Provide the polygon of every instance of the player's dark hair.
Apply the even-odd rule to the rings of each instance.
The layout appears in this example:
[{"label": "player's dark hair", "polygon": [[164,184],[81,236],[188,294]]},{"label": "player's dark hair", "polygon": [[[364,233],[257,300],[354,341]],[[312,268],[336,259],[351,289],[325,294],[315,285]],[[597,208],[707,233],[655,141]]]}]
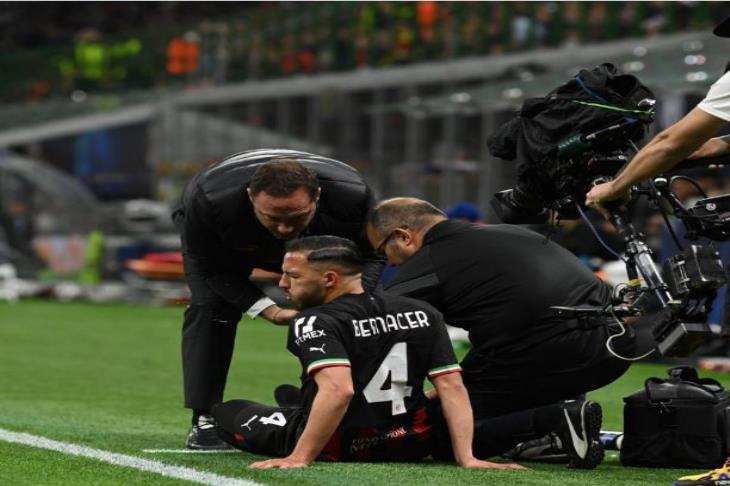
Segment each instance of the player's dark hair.
[{"label": "player's dark hair", "polygon": [[385,235],[389,234],[397,228],[409,228],[417,231],[422,229],[433,222],[434,218],[446,218],[445,214],[440,210],[427,201],[414,198],[393,198],[378,203],[370,212],[368,218],[369,222],[380,235]]},{"label": "player's dark hair", "polygon": [[295,239],[287,242],[285,248],[286,252],[309,252],[306,259],[310,262],[318,262],[335,264],[342,268],[346,274],[352,274],[361,273],[364,263],[362,255],[355,243],[348,239],[334,236],[325,235],[323,236],[312,236]]},{"label": "player's dark hair", "polygon": [[263,191],[274,197],[287,197],[301,187],[305,188],[312,199],[316,199],[319,188],[319,183],[316,174],[296,160],[283,158],[272,160],[259,166],[254,173],[249,185],[250,195],[255,196]]}]

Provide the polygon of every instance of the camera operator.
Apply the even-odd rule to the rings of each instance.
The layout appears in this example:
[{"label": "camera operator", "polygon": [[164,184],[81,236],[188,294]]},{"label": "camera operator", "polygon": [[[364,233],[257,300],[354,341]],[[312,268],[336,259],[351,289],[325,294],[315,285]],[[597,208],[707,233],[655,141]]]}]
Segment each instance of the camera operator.
[{"label": "camera operator", "polygon": [[[447,218],[442,212],[426,201],[412,198],[396,198],[381,202],[372,210],[368,223],[368,238],[376,250],[385,254],[388,263],[402,266],[395,277],[384,286],[386,291],[427,301],[443,313],[448,324],[466,329],[473,347],[461,364],[476,419],[486,418],[569,399],[611,383],[628,369],[629,363],[610,354],[605,345],[610,332],[606,319],[580,319],[559,316],[552,306],[604,306],[611,300],[611,289],[569,252],[535,232],[514,225],[476,225]],[[613,350],[626,355],[634,351],[633,335],[616,344]]]},{"label": "camera operator", "polygon": [[[730,136],[711,138],[730,121],[730,73],[727,68],[725,74],[712,85],[705,99],[683,118],[673,125],[660,133],[638,152],[625,169],[612,181],[594,186],[586,195],[586,205],[597,208],[603,203],[622,198],[632,186],[646,179],[668,170],[683,159],[718,156],[730,153]],[[713,29],[716,36],[730,37],[730,16]]]}]

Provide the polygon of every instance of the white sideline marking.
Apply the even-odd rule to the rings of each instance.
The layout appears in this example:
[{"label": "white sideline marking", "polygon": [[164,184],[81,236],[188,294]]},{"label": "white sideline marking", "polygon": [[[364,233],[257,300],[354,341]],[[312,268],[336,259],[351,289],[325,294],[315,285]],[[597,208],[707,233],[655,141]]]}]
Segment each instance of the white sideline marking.
[{"label": "white sideline marking", "polygon": [[237,449],[217,450],[204,450],[182,449],[143,449],[142,452],[147,453],[167,453],[190,454],[210,454],[233,453],[237,453],[241,452]]},{"label": "white sideline marking", "polygon": [[171,465],[156,461],[142,458],[69,443],[52,440],[47,438],[30,434],[14,432],[0,428],[0,441],[22,444],[60,452],[66,454],[91,458],[111,464],[155,473],[164,476],[212,486],[224,485],[229,486],[264,486],[256,482],[234,478],[197,470],[189,467]]}]

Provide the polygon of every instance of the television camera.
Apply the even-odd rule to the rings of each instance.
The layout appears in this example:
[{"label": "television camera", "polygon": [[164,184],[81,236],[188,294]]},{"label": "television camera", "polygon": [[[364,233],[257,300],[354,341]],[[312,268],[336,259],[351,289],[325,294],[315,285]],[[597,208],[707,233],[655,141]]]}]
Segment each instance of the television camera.
[{"label": "television camera", "polygon": [[[630,200],[607,205],[606,209],[625,246],[623,254],[618,256],[625,262],[629,279],[626,284],[618,287],[612,302],[607,307],[554,307],[558,314],[567,317],[613,317],[623,326],[628,316],[647,316],[651,322],[651,332],[657,352],[664,356],[687,356],[696,350],[712,332],[706,322],[718,289],[726,284],[726,276],[718,253],[712,244],[702,245],[698,241],[701,237],[720,242],[730,240],[730,195],[700,199],[688,208],[671,190],[676,179],[687,179],[699,189],[699,184],[687,177],[679,175],[674,177],[660,176],[634,188]],[[593,185],[610,180],[629,160],[629,153],[637,151],[634,141],[643,136],[643,130],[636,131],[637,125],[647,125],[653,121],[653,100],[648,98],[637,103],[642,113],[638,113],[605,127],[585,133],[577,132],[558,143],[551,156],[538,161],[522,162],[531,166],[522,171],[514,188],[497,193],[492,201],[493,210],[504,223],[527,224],[545,223],[551,214],[560,219],[576,219],[581,217],[590,225],[585,215],[585,195]],[[667,260],[660,271],[655,264],[643,234],[636,230],[631,220],[632,203],[644,196],[660,209],[668,225],[667,215],[672,215],[682,221],[687,231],[685,237],[693,243],[684,249],[674,237],[682,252]],[[714,158],[683,161],[677,168],[703,167],[723,162]]]}]

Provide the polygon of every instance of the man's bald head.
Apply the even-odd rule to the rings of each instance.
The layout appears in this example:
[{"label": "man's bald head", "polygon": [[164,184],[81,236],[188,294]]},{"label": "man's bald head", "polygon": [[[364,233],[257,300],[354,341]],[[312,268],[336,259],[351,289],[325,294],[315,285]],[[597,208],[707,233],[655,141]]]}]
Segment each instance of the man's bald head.
[{"label": "man's bald head", "polygon": [[420,199],[407,197],[399,197],[382,201],[373,208],[369,216],[369,225],[381,238],[391,233],[397,228],[407,228],[417,232],[423,232],[439,222],[448,218],[443,212],[428,202]]}]

